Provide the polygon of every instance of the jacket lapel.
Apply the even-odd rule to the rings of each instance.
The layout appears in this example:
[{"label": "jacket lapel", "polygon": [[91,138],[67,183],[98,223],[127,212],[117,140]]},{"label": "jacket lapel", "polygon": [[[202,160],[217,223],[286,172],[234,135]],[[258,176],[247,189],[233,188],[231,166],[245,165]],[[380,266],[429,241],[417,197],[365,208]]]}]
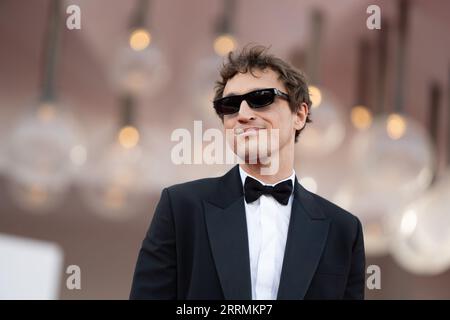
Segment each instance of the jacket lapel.
[{"label": "jacket lapel", "polygon": [[294,196],[287,239],[277,299],[303,299],[308,289],[321,257],[323,250],[325,246],[329,228],[329,221],[316,204],[312,196],[300,185],[296,178],[294,190]]},{"label": "jacket lapel", "polygon": [[239,168],[236,166],[223,176],[211,199],[204,201],[205,215],[205,219],[211,248],[217,271],[222,287],[225,299],[240,299],[247,300],[251,299],[251,279],[247,229],[243,190],[239,174]]}]

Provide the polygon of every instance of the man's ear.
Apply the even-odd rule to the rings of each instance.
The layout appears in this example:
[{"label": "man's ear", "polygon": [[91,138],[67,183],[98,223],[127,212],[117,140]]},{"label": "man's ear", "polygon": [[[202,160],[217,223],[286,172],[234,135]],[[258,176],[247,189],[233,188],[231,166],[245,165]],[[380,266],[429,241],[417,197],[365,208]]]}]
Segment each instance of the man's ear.
[{"label": "man's ear", "polygon": [[300,130],[305,126],[307,117],[309,112],[307,104],[303,102],[300,105],[295,113],[295,115],[294,126],[296,130]]}]

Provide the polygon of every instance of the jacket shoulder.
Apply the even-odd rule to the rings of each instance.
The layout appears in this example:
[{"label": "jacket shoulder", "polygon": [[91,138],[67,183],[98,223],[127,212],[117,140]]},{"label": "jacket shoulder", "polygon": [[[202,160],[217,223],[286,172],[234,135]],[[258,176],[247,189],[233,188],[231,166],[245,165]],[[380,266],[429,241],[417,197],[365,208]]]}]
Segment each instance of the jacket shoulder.
[{"label": "jacket shoulder", "polygon": [[206,178],[203,178],[185,182],[172,185],[166,188],[171,195],[177,197],[189,196],[190,197],[203,197],[212,192],[216,187],[220,178],[221,177],[210,177]]},{"label": "jacket shoulder", "polygon": [[332,239],[338,239],[338,242],[343,243],[350,243],[354,244],[361,239],[363,230],[362,225],[359,218],[353,214],[330,201],[316,194],[312,194],[324,214],[331,222],[330,234]]},{"label": "jacket shoulder", "polygon": [[353,226],[360,224],[360,221],[358,217],[334,203],[316,194],[310,192],[314,199],[320,206],[323,212],[327,217],[336,222],[341,224]]}]

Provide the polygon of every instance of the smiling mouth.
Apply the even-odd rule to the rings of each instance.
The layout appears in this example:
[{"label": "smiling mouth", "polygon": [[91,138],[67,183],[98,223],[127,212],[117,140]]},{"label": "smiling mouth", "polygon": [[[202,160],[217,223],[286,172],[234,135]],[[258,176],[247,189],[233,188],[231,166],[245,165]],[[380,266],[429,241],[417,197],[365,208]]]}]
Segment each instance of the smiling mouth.
[{"label": "smiling mouth", "polygon": [[253,136],[257,135],[258,131],[261,130],[266,129],[264,128],[254,127],[251,127],[247,128],[236,128],[234,131],[235,135],[238,136],[242,137],[249,136]]}]

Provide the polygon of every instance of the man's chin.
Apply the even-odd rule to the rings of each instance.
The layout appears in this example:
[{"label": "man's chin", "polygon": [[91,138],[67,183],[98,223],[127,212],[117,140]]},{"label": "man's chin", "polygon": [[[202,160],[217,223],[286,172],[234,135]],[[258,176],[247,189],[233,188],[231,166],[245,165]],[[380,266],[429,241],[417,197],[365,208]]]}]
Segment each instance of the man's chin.
[{"label": "man's chin", "polygon": [[262,155],[258,154],[257,150],[246,150],[246,152],[242,153],[238,153],[237,156],[238,156],[240,161],[245,163],[248,164],[253,164],[266,165],[270,163],[270,154],[266,154]]}]

